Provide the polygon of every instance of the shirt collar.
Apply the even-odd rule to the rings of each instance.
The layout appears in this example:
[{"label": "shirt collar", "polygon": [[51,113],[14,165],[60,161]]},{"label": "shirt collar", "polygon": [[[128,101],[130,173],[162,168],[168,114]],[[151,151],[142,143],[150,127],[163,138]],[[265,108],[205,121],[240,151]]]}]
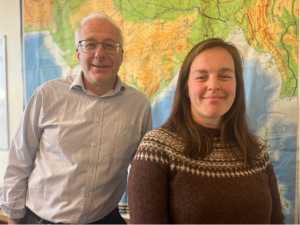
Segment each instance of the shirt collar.
[{"label": "shirt collar", "polygon": [[[118,75],[116,77],[116,83],[115,88],[110,90],[102,96],[101,97],[111,96],[119,94],[123,94],[125,90],[125,85],[122,81]],[[76,77],[72,83],[69,90],[70,90],[73,88],[77,88],[77,89],[81,87],[81,88],[84,92],[88,94],[92,94],[91,92],[86,89],[83,80],[83,71],[81,71]]]}]

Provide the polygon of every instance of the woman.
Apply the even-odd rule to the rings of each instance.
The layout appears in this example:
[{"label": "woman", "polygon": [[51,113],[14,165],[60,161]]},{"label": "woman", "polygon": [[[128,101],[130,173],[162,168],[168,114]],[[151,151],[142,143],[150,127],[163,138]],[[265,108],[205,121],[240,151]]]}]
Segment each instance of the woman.
[{"label": "woman", "polygon": [[182,65],[175,94],[173,107],[170,116],[164,125],[146,134],[139,147],[131,167],[128,186],[128,191],[130,218],[130,223],[182,223],[246,223],[250,224],[259,223],[284,223],[277,182],[273,167],[266,149],[257,138],[250,132],[246,122],[246,113],[242,61],[240,54],[236,47],[217,38],[203,41],[194,47],[188,54]]}]

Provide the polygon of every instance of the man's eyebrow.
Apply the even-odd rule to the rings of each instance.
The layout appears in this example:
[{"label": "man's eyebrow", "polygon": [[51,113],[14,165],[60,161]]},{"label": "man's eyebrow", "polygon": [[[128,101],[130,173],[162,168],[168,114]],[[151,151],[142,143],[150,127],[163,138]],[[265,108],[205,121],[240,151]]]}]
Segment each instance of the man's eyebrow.
[{"label": "man's eyebrow", "polygon": [[[96,38],[92,37],[88,37],[84,40],[93,41],[94,41],[98,43],[98,40]],[[106,41],[112,41],[117,43],[119,43],[114,40],[115,39],[110,38],[106,38],[101,42]]]},{"label": "man's eyebrow", "polygon": [[86,38],[85,39],[85,40],[92,41],[96,41],[96,42],[98,41],[94,38],[92,37],[88,37]]}]

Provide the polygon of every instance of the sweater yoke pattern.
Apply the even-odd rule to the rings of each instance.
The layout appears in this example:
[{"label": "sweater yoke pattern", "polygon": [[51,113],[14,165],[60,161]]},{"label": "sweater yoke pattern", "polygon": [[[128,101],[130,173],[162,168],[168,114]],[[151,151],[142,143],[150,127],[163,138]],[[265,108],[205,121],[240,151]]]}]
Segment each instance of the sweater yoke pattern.
[{"label": "sweater yoke pattern", "polygon": [[243,154],[235,148],[223,149],[220,143],[220,137],[214,137],[213,150],[208,156],[203,159],[193,159],[181,153],[184,148],[184,144],[181,137],[163,128],[158,128],[146,134],[142,141],[136,154],[134,160],[144,160],[153,163],[157,163],[168,168],[170,172],[183,172],[198,176],[214,178],[230,178],[250,176],[258,173],[265,172],[268,166],[271,162],[266,149],[263,145],[260,149],[260,152],[251,166],[247,163],[246,167],[242,167],[243,163]]}]

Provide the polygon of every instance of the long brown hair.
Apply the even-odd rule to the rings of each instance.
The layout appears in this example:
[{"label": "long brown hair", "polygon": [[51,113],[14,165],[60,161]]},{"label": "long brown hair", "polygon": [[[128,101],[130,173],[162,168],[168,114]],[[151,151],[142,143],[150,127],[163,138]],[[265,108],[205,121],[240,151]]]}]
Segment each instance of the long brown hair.
[{"label": "long brown hair", "polygon": [[191,110],[191,102],[187,95],[188,91],[188,87],[187,85],[191,66],[195,58],[204,50],[216,47],[221,47],[227,50],[231,55],[234,61],[236,82],[236,95],[233,104],[227,113],[223,115],[220,131],[221,143],[224,148],[227,148],[228,146],[236,148],[242,152],[244,157],[244,166],[247,162],[252,163],[255,156],[258,154],[260,146],[257,141],[257,137],[250,132],[247,122],[243,73],[243,65],[241,55],[239,51],[234,45],[219,38],[213,38],[201,42],[191,49],[184,61],[180,70],[179,76],[174,98],[173,106],[169,117],[163,126],[164,127],[172,130],[182,137],[186,145],[183,153],[188,156],[194,158],[203,158],[212,152],[212,148],[213,138],[209,129],[197,123],[192,119]]}]

